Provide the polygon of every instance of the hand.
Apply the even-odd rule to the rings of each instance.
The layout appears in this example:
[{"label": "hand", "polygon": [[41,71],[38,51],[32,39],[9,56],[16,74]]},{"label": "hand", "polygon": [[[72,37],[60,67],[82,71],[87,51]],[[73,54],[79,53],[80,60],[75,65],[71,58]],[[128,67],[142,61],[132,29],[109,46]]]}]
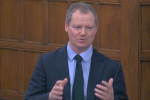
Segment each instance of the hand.
[{"label": "hand", "polygon": [[105,82],[107,81],[102,81],[102,83],[104,86],[97,84],[95,90],[94,88],[95,91],[95,95],[99,98],[103,100],[114,100],[114,96],[113,85],[113,78],[110,78],[109,83]]},{"label": "hand", "polygon": [[68,79],[66,78],[63,80],[59,80],[57,81],[49,94],[49,100],[62,100],[63,96],[62,98],[63,92],[64,87],[68,81]]}]

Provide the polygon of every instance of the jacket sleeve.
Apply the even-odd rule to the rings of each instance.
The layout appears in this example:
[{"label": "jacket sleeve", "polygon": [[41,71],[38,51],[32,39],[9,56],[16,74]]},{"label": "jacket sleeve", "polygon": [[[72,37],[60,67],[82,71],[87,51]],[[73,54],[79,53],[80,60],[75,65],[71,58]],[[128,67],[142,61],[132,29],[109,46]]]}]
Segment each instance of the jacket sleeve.
[{"label": "jacket sleeve", "polygon": [[49,95],[49,91],[47,94],[46,91],[46,86],[45,73],[42,62],[41,56],[40,55],[34,70],[33,73],[32,78],[31,76],[30,82],[25,95],[24,100],[48,100]]},{"label": "jacket sleeve", "polygon": [[128,97],[126,93],[126,87],[124,78],[123,71],[120,63],[120,67],[119,65],[117,72],[116,70],[116,73],[114,77],[113,87],[114,91],[114,100],[128,100]]}]

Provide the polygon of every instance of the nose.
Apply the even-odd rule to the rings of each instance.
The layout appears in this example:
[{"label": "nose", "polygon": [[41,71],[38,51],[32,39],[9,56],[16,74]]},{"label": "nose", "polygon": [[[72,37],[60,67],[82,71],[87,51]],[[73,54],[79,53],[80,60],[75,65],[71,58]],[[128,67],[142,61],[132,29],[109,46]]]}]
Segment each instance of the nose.
[{"label": "nose", "polygon": [[85,27],[84,29],[83,27],[80,33],[80,35],[84,35],[82,36],[86,35]]}]

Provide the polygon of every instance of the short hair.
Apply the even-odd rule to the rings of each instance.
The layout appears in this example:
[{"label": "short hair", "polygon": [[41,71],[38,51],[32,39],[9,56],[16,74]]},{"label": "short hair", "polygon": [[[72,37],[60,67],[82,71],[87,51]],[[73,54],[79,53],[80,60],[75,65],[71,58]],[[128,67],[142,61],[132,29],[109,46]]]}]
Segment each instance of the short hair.
[{"label": "short hair", "polygon": [[89,11],[93,13],[95,20],[95,22],[96,26],[98,22],[97,19],[97,14],[94,8],[90,5],[86,3],[81,2],[75,3],[70,6],[66,14],[66,22],[68,26],[71,20],[72,14],[77,10],[81,11],[81,13],[87,14]]}]

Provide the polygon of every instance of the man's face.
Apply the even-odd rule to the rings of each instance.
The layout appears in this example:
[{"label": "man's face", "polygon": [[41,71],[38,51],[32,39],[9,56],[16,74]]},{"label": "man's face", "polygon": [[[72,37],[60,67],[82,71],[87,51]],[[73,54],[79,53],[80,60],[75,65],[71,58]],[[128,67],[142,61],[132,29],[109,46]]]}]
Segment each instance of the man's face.
[{"label": "man's face", "polygon": [[72,49],[77,53],[81,53],[85,51],[89,48],[93,41],[96,33],[97,31],[97,25],[95,23],[95,19],[93,13],[90,12],[90,11],[86,14],[82,13],[78,10],[76,10],[72,15],[71,21],[70,22],[68,26],[66,22],[65,25],[65,29],[67,33],[68,31],[69,40],[69,44]]}]

